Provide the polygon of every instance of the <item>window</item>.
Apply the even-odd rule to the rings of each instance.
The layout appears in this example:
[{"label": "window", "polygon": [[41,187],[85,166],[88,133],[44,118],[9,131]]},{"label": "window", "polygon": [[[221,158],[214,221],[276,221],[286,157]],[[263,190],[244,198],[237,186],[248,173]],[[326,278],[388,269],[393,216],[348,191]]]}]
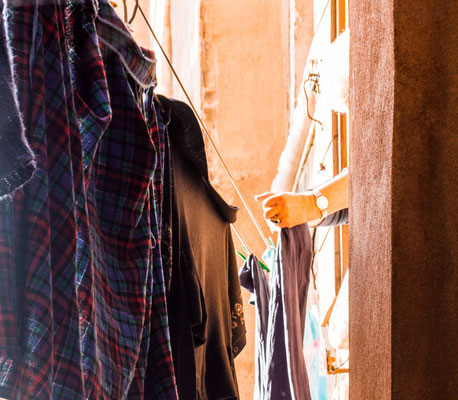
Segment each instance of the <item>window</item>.
[{"label": "window", "polygon": [[331,11],[331,43],[346,29],[346,19],[347,7],[346,0],[330,0],[331,4],[330,3],[331,8],[330,13]]},{"label": "window", "polygon": [[[348,166],[347,133],[347,115],[332,111],[333,158],[333,175],[335,176],[339,174],[342,170]],[[335,287],[336,295],[339,292],[342,280],[348,267],[348,226],[339,226],[334,228],[335,274]]]}]

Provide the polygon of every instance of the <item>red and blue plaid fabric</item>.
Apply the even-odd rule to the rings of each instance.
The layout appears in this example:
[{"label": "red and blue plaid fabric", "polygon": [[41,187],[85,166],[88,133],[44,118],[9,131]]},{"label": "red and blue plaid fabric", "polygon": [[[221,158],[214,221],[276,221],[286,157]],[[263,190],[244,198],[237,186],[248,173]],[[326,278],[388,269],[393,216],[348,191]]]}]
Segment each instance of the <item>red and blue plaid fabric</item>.
[{"label": "red and blue plaid fabric", "polygon": [[177,399],[170,345],[162,270],[158,252],[161,187],[161,152],[156,119],[149,114],[146,123],[140,99],[147,88],[154,86],[154,55],[139,48],[106,0],[101,1],[13,0],[8,5],[8,23],[16,68],[18,90],[27,138],[37,157],[37,171],[33,179],[11,199],[0,202],[0,397],[28,399],[142,399],[149,352],[155,372],[147,386],[154,388],[153,399]]},{"label": "red and blue plaid fabric", "polygon": [[[154,278],[150,345],[147,374],[145,380],[145,399],[150,400],[161,398],[178,399],[175,377],[171,382],[169,368],[173,368],[173,363],[171,350],[166,297],[166,290],[161,251],[162,212],[163,198],[165,147],[165,127],[161,118],[160,114],[156,114],[153,90],[149,89],[144,100],[144,113],[147,118],[149,130],[159,157],[156,169],[153,175],[153,190],[155,198],[152,217],[157,223],[153,225],[153,232],[158,241],[153,251],[153,280]],[[168,397],[163,397],[162,393],[169,393]]]}]

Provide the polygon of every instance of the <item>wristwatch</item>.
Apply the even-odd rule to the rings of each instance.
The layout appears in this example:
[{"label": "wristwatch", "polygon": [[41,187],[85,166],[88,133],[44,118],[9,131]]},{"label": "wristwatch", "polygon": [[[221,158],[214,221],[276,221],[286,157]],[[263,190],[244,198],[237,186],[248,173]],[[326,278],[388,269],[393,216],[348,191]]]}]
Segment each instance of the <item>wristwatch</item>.
[{"label": "wristwatch", "polygon": [[315,196],[316,205],[321,211],[321,218],[325,218],[328,214],[328,212],[327,208],[329,203],[327,198],[320,192],[316,190],[311,193]]}]

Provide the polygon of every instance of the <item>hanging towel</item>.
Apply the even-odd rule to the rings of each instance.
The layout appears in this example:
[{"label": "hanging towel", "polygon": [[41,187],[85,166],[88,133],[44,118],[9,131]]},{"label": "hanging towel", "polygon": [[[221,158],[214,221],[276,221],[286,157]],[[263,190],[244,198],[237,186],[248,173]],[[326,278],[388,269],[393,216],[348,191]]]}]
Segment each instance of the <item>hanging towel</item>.
[{"label": "hanging towel", "polygon": [[271,272],[270,284],[256,257],[251,255],[240,270],[240,281],[242,286],[254,294],[254,302],[256,306],[256,377],[254,395],[255,400],[311,400],[303,349],[304,326],[312,256],[311,239],[308,226],[304,224],[288,229],[281,229],[274,266]]}]

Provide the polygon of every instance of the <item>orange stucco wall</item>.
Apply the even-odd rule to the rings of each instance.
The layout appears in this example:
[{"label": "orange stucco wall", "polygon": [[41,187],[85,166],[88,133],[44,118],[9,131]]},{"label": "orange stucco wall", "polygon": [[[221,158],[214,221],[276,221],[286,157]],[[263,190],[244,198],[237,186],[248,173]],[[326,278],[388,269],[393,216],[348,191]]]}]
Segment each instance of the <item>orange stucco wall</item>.
[{"label": "orange stucco wall", "polygon": [[[290,105],[289,100],[290,73],[289,60],[289,3],[282,0],[266,0],[261,3],[242,0],[225,1],[215,0],[173,0],[169,3],[170,13],[164,25],[157,25],[158,34],[170,39],[166,46],[169,55],[192,99],[202,116],[235,179],[256,216],[266,235],[271,234],[263,220],[260,205],[254,201],[253,195],[269,190],[288,131]],[[227,201],[241,208],[236,225],[246,243],[252,251],[259,255],[263,253],[265,246],[233,188],[213,149],[208,145],[207,150],[212,181],[220,190]],[[245,293],[245,313],[248,332],[248,345],[236,360],[236,366],[242,400],[252,399],[254,380],[254,308],[248,304],[249,296]],[[134,23],[134,34],[141,45],[151,46],[150,36],[143,21],[139,15]],[[172,85],[161,86],[167,96],[183,99],[185,98],[175,79]],[[155,12],[152,2],[142,1],[151,18]],[[158,52],[159,71],[163,70],[164,60]],[[238,239],[234,236],[236,247],[241,249]]]},{"label": "orange stucco wall", "polygon": [[[212,134],[237,182],[265,232],[269,234],[262,218],[260,206],[253,200],[253,196],[269,189],[276,170],[276,164],[285,141],[288,130],[289,107],[288,100],[289,71],[288,54],[288,10],[286,2],[279,0],[269,0],[261,3],[239,0],[224,2],[217,0],[203,0],[201,4],[202,44],[202,107],[205,119],[211,128]],[[241,399],[251,399],[253,395],[254,373],[254,308],[248,304],[249,295],[245,292],[244,301],[249,344],[236,360]],[[246,243],[256,254],[261,255],[266,248],[246,211],[241,209],[236,225]],[[213,180],[221,189],[226,199],[242,208],[242,203],[235,193],[214,152],[209,146],[208,151]],[[239,243],[235,238],[236,246],[240,249]]]}]

